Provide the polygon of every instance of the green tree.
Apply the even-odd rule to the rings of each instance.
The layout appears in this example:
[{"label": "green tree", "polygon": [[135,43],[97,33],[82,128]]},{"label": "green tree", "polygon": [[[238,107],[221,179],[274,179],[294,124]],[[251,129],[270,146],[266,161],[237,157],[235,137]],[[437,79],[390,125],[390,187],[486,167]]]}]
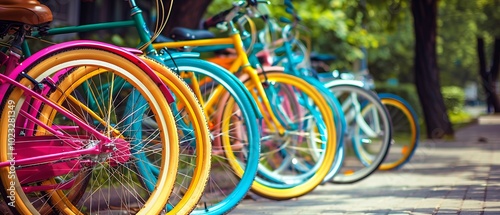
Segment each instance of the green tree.
[{"label": "green tree", "polygon": [[479,78],[477,74],[477,66],[476,47],[475,42],[478,31],[478,22],[484,16],[477,6],[477,1],[448,0],[450,1],[439,1],[438,29],[439,28],[437,43],[438,61],[438,65],[440,69],[440,75],[443,85],[451,85],[464,86],[471,81],[477,82]]},{"label": "green tree", "polygon": [[[499,6],[500,0],[481,0],[475,1],[453,0],[442,1],[432,0],[391,0],[369,1],[327,0],[303,0],[293,2],[303,20],[303,24],[311,28],[314,51],[336,54],[339,59],[334,66],[341,69],[351,69],[354,62],[364,57],[360,47],[368,47],[369,70],[377,80],[385,80],[389,78],[396,78],[403,82],[416,82],[427,126],[429,137],[436,138],[453,134],[440,93],[440,85],[457,85],[462,87],[470,81],[485,81],[483,85],[489,96],[495,89],[494,82],[497,78],[499,63],[497,63],[498,57],[492,45],[500,30],[498,26],[500,19]],[[486,57],[495,54],[490,65],[484,64],[483,79],[476,72],[479,66],[476,37],[483,38]],[[271,9],[275,16],[286,16],[282,0],[274,0]],[[215,0],[209,9],[212,13],[223,8],[228,8],[231,0]]]}]

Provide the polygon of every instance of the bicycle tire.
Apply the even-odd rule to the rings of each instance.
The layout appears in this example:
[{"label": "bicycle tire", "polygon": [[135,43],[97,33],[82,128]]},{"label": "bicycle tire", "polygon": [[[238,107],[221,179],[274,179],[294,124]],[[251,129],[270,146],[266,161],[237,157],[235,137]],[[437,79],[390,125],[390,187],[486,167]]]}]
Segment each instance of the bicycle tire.
[{"label": "bicycle tire", "polygon": [[[132,62],[108,51],[93,49],[69,48],[58,52],[44,58],[38,59],[34,66],[26,70],[27,74],[39,81],[54,74],[64,68],[68,68],[48,97],[60,105],[67,101],[75,102],[68,99],[68,94],[72,92],[77,86],[85,81],[92,81],[91,77],[110,72],[110,76],[121,77],[137,88],[132,94],[141,94],[142,98],[146,97],[151,111],[155,118],[160,124],[158,134],[161,145],[155,144],[156,147],[163,147],[159,150],[162,155],[158,164],[162,167],[156,183],[157,189],[146,198],[143,205],[137,212],[139,214],[158,213],[164,209],[162,205],[156,204],[166,201],[172,189],[175,179],[166,173],[177,170],[178,160],[178,144],[168,144],[169,140],[178,142],[173,117],[165,98],[153,81]],[[56,211],[67,213],[84,213],[80,210],[90,210],[91,214],[94,208],[86,208],[86,206],[74,205],[65,196],[62,190],[57,190],[48,194],[43,194],[43,198],[47,198],[45,205],[49,204]],[[37,214],[40,207],[35,207],[24,192],[18,179],[16,179],[16,208],[20,214]],[[7,101],[15,101],[18,108],[29,103],[22,95],[21,89],[12,88],[9,94],[3,102],[2,116],[7,116],[5,105]],[[55,109],[45,104],[41,110],[43,114],[37,114],[37,117],[45,121],[47,125],[54,125]],[[13,151],[8,149],[6,140],[2,138],[0,159],[5,162],[8,153]],[[4,167],[0,175],[3,189],[8,185],[8,180]],[[117,166],[130,170],[116,160],[110,160],[104,159],[104,163],[100,167],[104,169],[107,164],[115,161]],[[94,67],[92,74],[88,74],[88,69],[76,69],[84,66]],[[34,83],[24,79],[20,81],[26,86]],[[53,186],[54,177],[44,181]],[[2,125],[8,124],[6,118],[2,117]],[[45,133],[44,129],[40,129],[36,135]],[[107,71],[95,69],[95,67],[107,68]],[[112,133],[109,126],[103,126],[108,129],[108,134]],[[62,95],[60,90],[67,93]],[[103,77],[110,78],[107,74]],[[109,210],[112,205],[107,205]],[[108,118],[108,123],[112,120]],[[16,174],[20,173],[16,169]],[[117,174],[116,169],[113,173]]]},{"label": "bicycle tire", "polygon": [[[260,151],[259,133],[257,123],[257,117],[252,103],[246,95],[246,91],[233,75],[226,70],[212,63],[196,58],[181,58],[164,62],[170,69],[179,73],[193,89],[203,107],[209,122],[209,126],[215,147],[213,145],[212,161],[210,175],[205,191],[196,209],[192,210],[192,214],[223,214],[227,213],[237,206],[241,200],[245,197],[253,182],[257,169]],[[228,162],[226,155],[217,144],[221,136],[231,137],[227,133],[221,132],[220,125],[218,119],[220,113],[212,108],[216,107],[221,108],[225,105],[216,103],[212,106],[206,103],[212,92],[218,85],[222,87],[217,89],[224,91],[221,95],[225,95],[233,100],[241,113],[237,113],[240,122],[244,124],[243,128],[246,140],[245,151],[233,152],[245,155],[246,159],[245,171],[239,176],[233,174],[233,170],[227,166]],[[211,85],[206,84],[202,86],[198,85],[202,80],[206,80],[210,78]],[[231,122],[222,120],[225,124]],[[220,97],[216,101],[221,102]]]},{"label": "bicycle tire", "polygon": [[[143,57],[144,62],[154,70],[172,92],[176,101],[170,109],[175,110],[182,109],[175,113],[180,143],[180,160],[174,192],[170,195],[168,204],[174,207],[168,209],[168,214],[188,214],[194,209],[202,196],[209,176],[211,161],[211,140],[207,122],[202,107],[191,88],[175,73],[162,64],[148,57]],[[182,112],[187,116],[181,116]]]},{"label": "bicycle tire", "polygon": [[386,107],[391,116],[393,139],[391,147],[385,160],[379,168],[381,170],[389,170],[398,169],[411,160],[412,157],[418,146],[419,138],[419,126],[417,114],[408,102],[402,98],[396,95],[388,93],[379,93],[380,100]]},{"label": "bicycle tire", "polygon": [[[160,63],[146,56],[142,56],[141,59],[156,72],[159,77],[171,91],[175,97],[175,102],[170,105],[170,110],[177,110],[174,114],[178,130],[180,151],[178,172],[175,186],[171,195],[168,201],[167,214],[187,214],[193,210],[201,197],[209,175],[210,165],[211,144],[206,120],[201,106],[189,86],[175,73]],[[138,166],[143,175],[149,175],[154,176],[158,170],[150,165],[138,163]],[[148,125],[152,127],[157,125]]]},{"label": "bicycle tire", "polygon": [[[389,115],[376,94],[357,85],[346,83],[332,82],[325,84],[330,91],[338,98],[342,106],[348,125],[348,130],[346,134],[351,136],[344,139],[348,141],[352,144],[345,144],[343,165],[340,170],[332,179],[332,183],[353,183],[361,180],[367,177],[377,169],[383,161],[386,156],[390,146],[392,128]],[[364,118],[361,114],[363,110],[367,111],[369,107],[374,107],[376,112],[369,116],[376,119]],[[366,151],[365,146],[369,146],[375,155],[369,155],[373,157],[369,159],[362,157],[368,153],[362,154]],[[370,127],[375,125],[375,130]]]}]

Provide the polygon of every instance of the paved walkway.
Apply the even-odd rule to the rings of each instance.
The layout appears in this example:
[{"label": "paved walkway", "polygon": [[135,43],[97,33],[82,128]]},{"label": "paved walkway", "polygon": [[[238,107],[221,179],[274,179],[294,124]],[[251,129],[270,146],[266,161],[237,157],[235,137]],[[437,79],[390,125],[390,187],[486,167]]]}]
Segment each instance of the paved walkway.
[{"label": "paved walkway", "polygon": [[458,214],[462,215],[475,214],[481,215],[500,214],[500,125],[472,125],[457,131],[455,141],[430,141],[422,142],[412,161],[399,170],[387,172],[378,172],[366,179],[355,184],[347,185],[328,184],[319,187],[311,193],[295,200],[281,201],[275,201],[259,198],[255,200],[245,200],[230,214],[395,214]]}]

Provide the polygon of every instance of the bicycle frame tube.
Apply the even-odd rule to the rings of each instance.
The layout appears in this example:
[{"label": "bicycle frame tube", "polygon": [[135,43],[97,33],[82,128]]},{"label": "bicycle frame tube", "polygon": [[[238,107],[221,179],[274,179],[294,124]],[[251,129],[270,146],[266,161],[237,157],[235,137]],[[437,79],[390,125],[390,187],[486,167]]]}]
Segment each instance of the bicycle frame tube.
[{"label": "bicycle frame tube", "polygon": [[[70,120],[74,121],[77,125],[88,131],[93,135],[95,135],[101,142],[101,144],[106,144],[111,142],[111,140],[85,123],[84,123],[70,112],[55,104],[50,101],[27,87],[11,79],[7,76],[0,74],[0,80],[7,82],[2,86],[9,85],[13,85],[23,90],[25,94],[29,95],[45,103],[53,108],[58,111],[65,116]],[[70,158],[78,157],[82,154],[98,154],[101,150],[99,149],[100,145],[96,145],[96,146],[86,149],[75,150],[71,152],[66,152],[20,159],[16,159],[16,164],[21,165],[27,165],[35,163],[47,162]],[[42,127],[52,133],[62,136],[61,141],[66,143],[69,145],[73,145],[72,142],[73,138],[71,136],[65,135],[52,128],[45,125],[46,126],[42,126]],[[20,110],[19,113],[25,117],[37,121],[39,125],[44,125],[44,124],[23,110]],[[10,162],[1,162],[0,167],[5,167],[10,165]],[[21,141],[25,137],[18,137]]]},{"label": "bicycle frame tube", "polygon": [[[207,39],[195,40],[181,41],[158,43],[152,45],[156,49],[160,49],[165,47],[170,48],[176,48],[198,46],[230,45],[233,45],[236,51],[237,55],[236,59],[231,66],[229,70],[234,73],[238,71],[240,68],[243,73],[248,75],[251,81],[255,84],[258,94],[262,98],[265,107],[268,111],[272,120],[280,133],[284,133],[285,130],[281,124],[272,110],[269,100],[265,92],[257,71],[251,65],[248,59],[248,57],[244,49],[242,40],[240,35],[237,30],[233,29],[233,33],[230,37],[222,38]],[[216,102],[216,98],[219,98],[223,90],[217,90],[215,95],[211,97],[213,98],[206,102],[206,106],[210,107]],[[263,107],[258,104],[260,110],[263,111]],[[253,94],[255,100],[257,101],[257,95]]]},{"label": "bicycle frame tube", "polygon": [[[49,162],[58,161],[71,158],[76,158],[84,154],[90,155],[91,154],[96,155],[102,152],[98,149],[99,145],[97,145],[90,148],[73,150],[70,152],[66,152],[51,154],[50,155],[36,156],[28,158],[17,159],[15,160],[15,164],[20,166],[27,165],[44,163]],[[0,168],[9,166],[12,164],[11,161],[7,161],[3,162],[0,162]],[[23,140],[22,136],[20,139]]]},{"label": "bicycle frame tube", "polygon": [[[41,101],[50,106],[65,116],[69,119],[75,121],[76,124],[84,129],[88,130],[89,132],[90,133],[103,141],[107,141],[104,143],[108,143],[111,142],[108,138],[85,123],[84,123],[73,114],[70,112],[55,104],[46,98],[36,92],[16,81],[11,79],[8,77],[2,74],[0,74],[0,79],[6,81],[8,85],[9,84],[17,87],[23,90],[25,94],[33,97],[36,99]],[[51,129],[53,128],[48,128],[52,132],[56,134],[59,133],[54,130]],[[3,95],[2,98],[0,99],[3,99]]]},{"label": "bicycle frame tube", "polygon": [[375,129],[372,129],[363,118],[362,109],[367,107],[362,107],[362,105],[358,102],[357,98],[357,94],[355,92],[351,92],[349,96],[342,104],[342,109],[345,114],[345,118],[347,123],[355,121],[357,124],[366,135],[370,137],[376,137],[379,130],[381,130],[379,124],[379,119],[375,109],[367,110],[373,112],[372,116],[374,117],[374,121]]}]

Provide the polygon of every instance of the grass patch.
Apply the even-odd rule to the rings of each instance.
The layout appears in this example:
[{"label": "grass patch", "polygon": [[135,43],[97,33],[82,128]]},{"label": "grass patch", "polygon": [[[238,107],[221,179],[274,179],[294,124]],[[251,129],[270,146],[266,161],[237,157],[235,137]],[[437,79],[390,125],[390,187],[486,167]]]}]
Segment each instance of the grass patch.
[{"label": "grass patch", "polygon": [[464,127],[468,125],[475,120],[474,119],[469,113],[468,113],[463,110],[459,110],[457,111],[448,111],[448,115],[451,123],[452,123],[454,131]]}]

